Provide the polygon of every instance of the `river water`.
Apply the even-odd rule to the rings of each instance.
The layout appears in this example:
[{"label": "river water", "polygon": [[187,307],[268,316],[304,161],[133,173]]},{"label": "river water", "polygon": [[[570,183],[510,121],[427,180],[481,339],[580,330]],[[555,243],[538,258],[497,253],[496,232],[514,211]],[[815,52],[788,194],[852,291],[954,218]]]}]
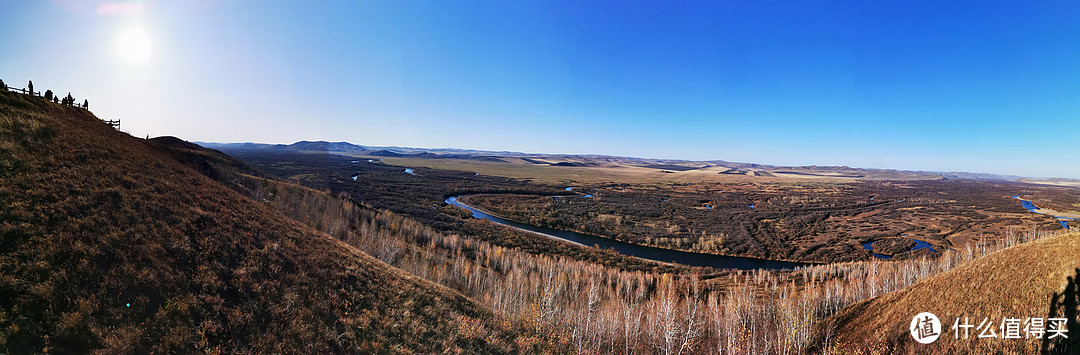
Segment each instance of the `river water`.
[{"label": "river water", "polygon": [[638,245],[601,237],[580,233],[538,226],[512,221],[491,215],[458,201],[458,197],[449,197],[444,201],[448,204],[464,208],[470,211],[474,218],[484,219],[497,223],[582,245],[599,247],[605,249],[613,249],[622,254],[660,262],[669,262],[692,266],[749,270],[756,269],[790,269],[807,264],[801,263],[760,259],[745,257],[725,256],[681,251]]},{"label": "river water", "polygon": [[[1023,207],[1033,213],[1044,214],[1038,211],[1041,210],[1031,202],[1023,199],[1019,196],[1011,196],[1020,201]],[[1077,220],[1078,218],[1065,217],[1061,216],[1054,216],[1046,214],[1056,219],[1063,228],[1067,230],[1071,230],[1068,224],[1068,220]]]},{"label": "river water", "polygon": [[[932,252],[937,252],[930,243],[918,239],[908,238],[908,239],[912,240],[915,244],[910,251],[915,251],[921,249],[928,249]],[[891,259],[891,257],[884,254],[874,253],[872,245],[876,240],[872,240],[862,244],[864,249],[871,252],[872,256],[881,259]],[[909,234],[904,234],[901,236],[907,238]]]}]

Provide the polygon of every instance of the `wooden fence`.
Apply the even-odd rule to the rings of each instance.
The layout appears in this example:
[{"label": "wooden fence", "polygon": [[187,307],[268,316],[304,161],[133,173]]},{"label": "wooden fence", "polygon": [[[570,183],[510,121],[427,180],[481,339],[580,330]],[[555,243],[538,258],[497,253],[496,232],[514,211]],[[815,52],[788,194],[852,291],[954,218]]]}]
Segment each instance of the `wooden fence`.
[{"label": "wooden fence", "polygon": [[[19,88],[7,86],[8,91],[19,93],[26,95],[31,95],[37,97],[43,96],[40,91],[33,92],[25,88]],[[120,120],[106,120],[102,119],[102,121],[117,130],[119,130],[120,124]],[[68,106],[86,109],[88,110],[88,108],[73,101],[71,104],[67,104],[64,106]],[[63,100],[58,96],[53,96],[57,98],[56,100]]]},{"label": "wooden fence", "polygon": [[31,93],[28,89],[11,87],[8,87],[8,90],[14,92],[21,93],[26,95],[41,96],[41,92],[40,91]]}]

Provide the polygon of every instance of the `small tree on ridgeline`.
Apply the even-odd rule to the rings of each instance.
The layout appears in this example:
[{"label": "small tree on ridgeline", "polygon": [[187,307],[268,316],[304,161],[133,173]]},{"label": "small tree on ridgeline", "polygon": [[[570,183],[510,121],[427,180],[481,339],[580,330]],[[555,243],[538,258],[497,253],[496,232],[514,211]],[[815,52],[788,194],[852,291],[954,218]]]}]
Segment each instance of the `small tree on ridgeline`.
[{"label": "small tree on ridgeline", "polygon": [[53,96],[52,101],[55,103],[59,103],[59,101],[60,101],[58,96]]},{"label": "small tree on ridgeline", "polygon": [[2,90],[6,91],[8,87],[7,86],[1,78],[0,81],[0,90]]},{"label": "small tree on ridgeline", "polygon": [[28,90],[30,95],[34,95],[33,84],[31,79],[28,84]]},{"label": "small tree on ridgeline", "polygon": [[54,96],[52,91],[47,89],[44,95],[44,96],[48,101],[52,101]]},{"label": "small tree on ridgeline", "polygon": [[88,111],[88,100],[84,99],[84,101],[83,106],[82,104],[83,109],[87,109]]}]

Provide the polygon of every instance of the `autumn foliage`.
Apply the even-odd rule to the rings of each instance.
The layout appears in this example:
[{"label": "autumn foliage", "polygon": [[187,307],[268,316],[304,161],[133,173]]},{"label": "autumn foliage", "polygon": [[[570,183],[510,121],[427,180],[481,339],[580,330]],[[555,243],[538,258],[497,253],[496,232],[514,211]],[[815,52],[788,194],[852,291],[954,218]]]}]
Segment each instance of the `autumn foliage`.
[{"label": "autumn foliage", "polygon": [[510,352],[517,348],[515,331],[494,322],[494,316],[459,293],[409,275],[224,186],[171,157],[162,146],[118,132],[84,110],[56,105],[24,95],[0,92],[0,246],[0,353],[82,353],[97,349],[110,353],[195,352],[316,353],[371,353],[456,351],[463,352]]}]

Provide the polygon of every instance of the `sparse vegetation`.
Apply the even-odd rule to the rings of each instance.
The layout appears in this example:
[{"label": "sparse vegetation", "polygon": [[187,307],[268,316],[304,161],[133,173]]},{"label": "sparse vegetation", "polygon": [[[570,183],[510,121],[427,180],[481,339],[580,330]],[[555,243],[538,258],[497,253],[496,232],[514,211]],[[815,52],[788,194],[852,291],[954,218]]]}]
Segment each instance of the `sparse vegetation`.
[{"label": "sparse vegetation", "polygon": [[[1034,224],[1040,228],[1061,228],[1053,219],[1029,213],[1011,196],[1017,194],[1046,196],[1065,201],[1080,199],[1080,190],[1066,188],[1002,182],[994,183],[958,180],[936,181],[784,182],[764,182],[576,185],[575,192],[565,191],[566,185],[546,185],[524,180],[478,175],[465,171],[418,168],[418,177],[401,173],[402,167],[333,154],[285,153],[261,150],[237,150],[228,152],[274,175],[290,178],[309,187],[345,193],[376,208],[386,208],[442,230],[508,242],[507,247],[518,244],[503,234],[469,228],[441,200],[450,195],[484,193],[467,199],[470,203],[506,218],[541,226],[576,231],[644,245],[709,253],[816,262],[863,260],[871,257],[861,244],[877,242],[875,252],[896,258],[918,258],[931,251],[900,248],[916,239],[930,243],[938,251],[1002,235],[1008,227]],[[595,198],[560,198],[558,204],[552,195],[583,196],[576,193],[589,193]],[[541,252],[559,252],[554,248],[546,248]]]},{"label": "sparse vegetation", "polygon": [[[1076,318],[1078,234],[1055,235],[1061,228],[1005,229],[1001,235],[984,234],[939,253],[893,261],[865,260],[811,266],[785,271],[727,271],[658,264],[602,250],[565,244],[472,218],[466,211],[441,203],[445,196],[483,192],[499,194],[488,203],[537,208],[541,200],[529,196],[577,193],[550,186],[460,172],[420,169],[410,176],[397,167],[325,155],[246,156],[260,163],[254,168],[221,153],[166,136],[146,141],[115,131],[86,112],[4,92],[0,97],[0,215],[0,353],[82,352],[437,353],[617,353],[676,354],[699,353],[880,353],[912,350],[894,323],[907,320],[919,306],[949,316],[960,310],[975,312],[1040,311]],[[877,218],[871,203],[847,204],[845,193],[815,201],[804,196],[766,198],[750,184],[730,201],[699,198],[683,189],[663,195],[675,204],[708,204],[716,210],[754,200],[755,223],[798,220],[777,206],[803,205],[806,212],[867,219]],[[659,199],[659,191],[635,192],[640,186],[621,185],[596,195],[614,211],[585,220],[621,226],[651,210],[620,210],[646,198]],[[1069,351],[1071,343],[989,343],[941,342],[941,351]],[[904,197],[914,206],[933,211],[922,204],[981,203],[946,190]],[[715,249],[730,245],[734,234],[722,233],[701,238]],[[680,226],[656,226],[673,235],[701,230]],[[873,187],[878,199],[892,198],[882,186],[866,184],[849,189]],[[926,293],[940,295],[930,303],[917,296]],[[965,191],[977,191],[985,185],[962,185]],[[887,240],[881,248],[907,247]],[[1053,198],[1062,205],[1070,189]],[[1003,214],[992,204],[980,211]]]},{"label": "sparse vegetation", "polygon": [[[456,234],[447,235],[390,213],[362,210],[349,211],[346,193],[331,199],[330,194],[270,180],[252,179],[242,189],[257,192],[273,205],[292,210],[293,218],[307,220],[373,255],[414,274],[457,289],[525,327],[553,334],[555,343],[579,353],[773,353],[832,352],[839,349],[874,353],[874,349],[888,349],[877,342],[839,342],[837,330],[826,320],[849,305],[894,292],[1004,248],[1049,235],[1036,230],[1023,234],[1010,229],[1003,236],[942,253],[938,258],[921,257],[892,262],[875,260],[820,265],[780,272],[760,271],[710,274],[703,278],[689,270],[673,274],[645,272],[622,272],[577,260],[499,247]],[[465,223],[490,224],[466,219]],[[299,202],[301,195],[312,201]],[[348,216],[332,221],[334,215]]]},{"label": "sparse vegetation", "polygon": [[[1078,348],[1066,339],[1030,338],[1025,335],[1020,339],[1003,339],[999,326],[1007,318],[1043,318],[1067,317],[1068,338],[1074,338],[1072,331],[1080,324],[1076,302],[1064,307],[1065,296],[1075,284],[1075,276],[1080,265],[1080,234],[1043,235],[1034,231],[1006,235],[1004,241],[986,249],[968,248],[952,255],[955,260],[941,260],[937,264],[951,263],[956,270],[846,308],[825,323],[834,333],[832,348],[865,353],[907,353],[913,351],[939,353],[1075,353]],[[918,312],[930,312],[938,316],[948,333],[929,345],[915,344],[908,332],[908,321]],[[967,317],[978,326],[984,319],[993,323],[992,329],[999,339],[978,338],[983,329],[973,329],[967,339],[950,329],[958,318]],[[885,349],[876,352],[871,349]]]},{"label": "sparse vegetation", "polygon": [[468,202],[503,217],[536,225],[576,231],[639,244],[691,251],[807,261],[829,262],[868,259],[870,255],[860,244],[875,242],[875,252],[899,258],[921,257],[928,250],[912,251],[913,238],[931,243],[937,251],[974,241],[1001,236],[1011,226],[1036,224],[1040,228],[1060,228],[1053,219],[1029,213],[1009,196],[1021,192],[1067,201],[1080,199],[1080,190],[1001,182],[995,183],[972,181],[914,181],[892,182],[865,181],[839,184],[808,183],[774,184],[745,183],[677,185],[588,186],[576,189],[595,198],[562,199],[558,202],[545,196],[488,194],[469,197]]},{"label": "sparse vegetation", "polygon": [[472,220],[467,212],[445,204],[444,199],[449,196],[485,192],[520,194],[574,194],[559,188],[533,185],[510,179],[470,174],[466,172],[418,169],[418,177],[405,174],[400,167],[352,159],[343,156],[316,154],[270,154],[254,151],[231,151],[233,155],[272,175],[282,176],[312,189],[328,191],[333,194],[344,193],[357,202],[379,209],[385,209],[419,221],[440,231],[472,236],[507,248],[517,248],[538,255],[562,255],[585,261],[596,262],[626,270],[671,271],[680,267],[657,264],[627,257],[617,253],[575,246],[527,233],[507,229],[488,223]]},{"label": "sparse vegetation", "polygon": [[157,146],[114,130],[85,111],[51,105],[24,95],[0,92],[0,206],[0,349],[0,353],[84,353],[96,350],[109,353],[196,352],[318,353],[323,352],[378,353],[457,351],[469,353],[512,352],[517,350],[516,338],[544,336],[503,325],[494,314],[459,293],[409,275],[245,197],[177,162]]}]

